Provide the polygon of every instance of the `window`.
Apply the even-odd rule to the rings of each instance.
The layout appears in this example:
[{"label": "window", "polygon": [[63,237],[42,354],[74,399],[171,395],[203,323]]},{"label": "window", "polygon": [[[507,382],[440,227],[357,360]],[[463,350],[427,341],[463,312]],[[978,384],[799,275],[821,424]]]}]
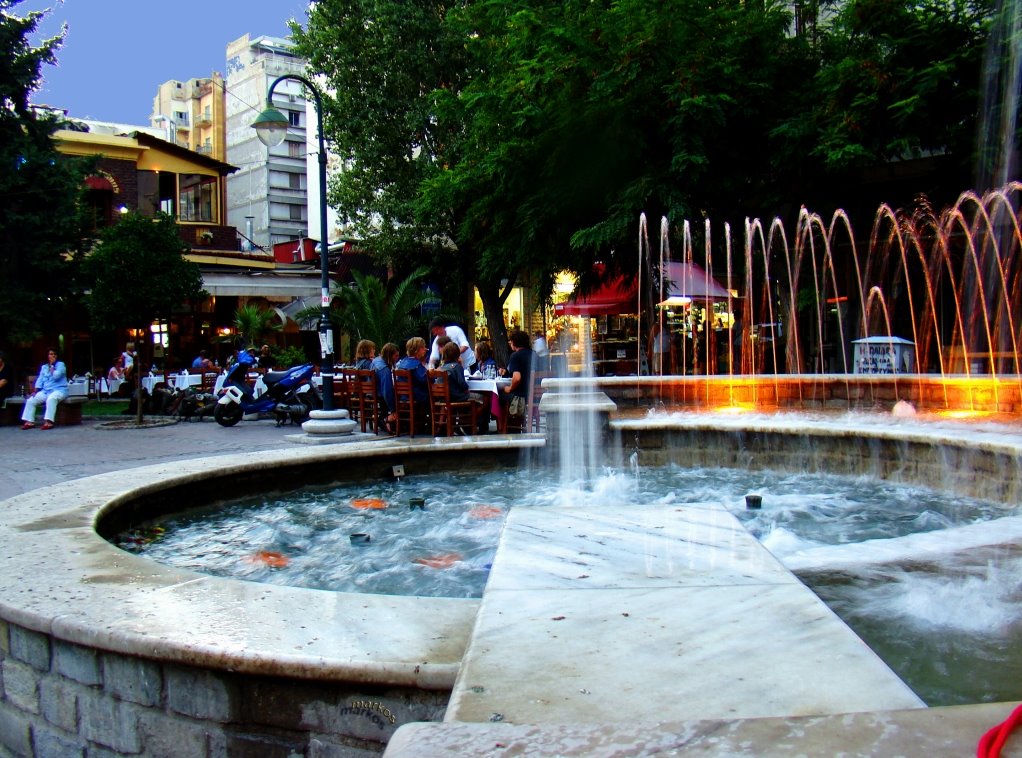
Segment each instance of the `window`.
[{"label": "window", "polygon": [[139,212],[147,216],[154,216],[158,212],[164,212],[176,217],[177,209],[177,175],[170,172],[162,172],[139,170],[137,174],[137,203]]},{"label": "window", "polygon": [[180,184],[180,221],[193,221],[214,222],[214,196],[216,185],[216,177],[194,174],[181,174],[179,178]]},{"label": "window", "polygon": [[287,141],[288,157],[293,158],[303,158],[303,143],[296,141]]},{"label": "window", "polygon": [[297,111],[288,111],[288,115],[289,125],[297,127],[301,126],[301,112]]},{"label": "window", "polygon": [[293,221],[304,221],[306,218],[306,207],[299,205],[289,205],[289,218]]},{"label": "window", "polygon": [[177,124],[187,126],[189,122],[189,115],[187,112],[177,111],[173,113],[174,120]]},{"label": "window", "polygon": [[288,185],[290,189],[300,190],[304,188],[304,180],[305,176],[301,174],[292,173],[288,175]]}]

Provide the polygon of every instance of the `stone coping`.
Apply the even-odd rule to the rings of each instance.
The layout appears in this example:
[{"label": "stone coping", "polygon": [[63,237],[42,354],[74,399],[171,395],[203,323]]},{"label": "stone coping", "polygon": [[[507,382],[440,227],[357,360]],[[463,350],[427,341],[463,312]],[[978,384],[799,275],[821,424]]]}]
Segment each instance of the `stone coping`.
[{"label": "stone coping", "polygon": [[219,478],[264,475],[271,458],[274,469],[310,465],[333,466],[347,461],[390,458],[430,451],[456,455],[469,451],[505,451],[544,444],[540,437],[454,439],[392,440],[282,449],[273,451],[174,462],[103,474],[31,491],[4,501],[0,534],[0,619],[65,641],[122,654],[235,672],[320,680],[337,680],[444,690],[452,687],[478,606],[478,600],[374,595],[311,590],[213,577],[162,565],[118,549],[97,534],[97,524],[119,508],[130,506],[138,518],[144,517],[148,497],[155,501],[168,488],[199,487],[214,499],[221,486]]}]

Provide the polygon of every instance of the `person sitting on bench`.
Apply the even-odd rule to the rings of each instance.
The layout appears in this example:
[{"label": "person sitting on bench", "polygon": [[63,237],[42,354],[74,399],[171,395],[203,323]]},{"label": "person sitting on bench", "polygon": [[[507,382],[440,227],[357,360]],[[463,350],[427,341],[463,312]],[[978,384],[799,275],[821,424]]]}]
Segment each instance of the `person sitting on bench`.
[{"label": "person sitting on bench", "polygon": [[68,384],[65,364],[58,360],[57,351],[51,348],[48,353],[48,361],[41,366],[35,384],[35,393],[26,399],[22,416],[23,424],[21,428],[25,430],[34,428],[36,411],[39,405],[45,404],[44,421],[41,430],[53,429],[56,416],[58,404],[68,396]]}]

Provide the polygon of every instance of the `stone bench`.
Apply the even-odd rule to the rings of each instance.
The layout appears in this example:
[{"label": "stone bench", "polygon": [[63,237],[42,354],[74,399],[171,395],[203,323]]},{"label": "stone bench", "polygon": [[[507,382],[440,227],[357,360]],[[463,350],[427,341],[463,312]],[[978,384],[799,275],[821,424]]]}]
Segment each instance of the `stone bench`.
[{"label": "stone bench", "polygon": [[[58,407],[55,421],[55,425],[80,425],[82,421],[82,407],[88,398],[80,396],[70,396],[61,401]],[[20,425],[25,399],[24,397],[12,397],[7,400],[0,423],[7,425]],[[37,423],[44,407],[40,407]]]}]

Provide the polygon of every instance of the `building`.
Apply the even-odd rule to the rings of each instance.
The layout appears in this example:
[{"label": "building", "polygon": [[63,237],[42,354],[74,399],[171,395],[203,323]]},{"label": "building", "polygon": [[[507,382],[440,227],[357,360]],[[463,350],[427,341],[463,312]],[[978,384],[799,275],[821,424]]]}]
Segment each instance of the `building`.
[{"label": "building", "polygon": [[220,73],[214,72],[210,78],[194,78],[184,82],[173,80],[161,84],[153,101],[153,109],[150,118],[152,128],[164,128],[167,141],[221,161],[227,160],[224,80]]},{"label": "building", "polygon": [[[151,216],[160,211],[175,217],[181,237],[190,250],[186,257],[198,264],[208,296],[204,301],[184,304],[164,319],[153,323],[145,335],[123,334],[98,338],[89,334],[76,335],[71,369],[78,373],[103,367],[90,365],[95,356],[115,355],[128,337],[142,343],[142,359],[170,369],[188,365],[199,348],[211,348],[225,360],[230,351],[235,312],[240,305],[254,302],[264,308],[282,309],[296,299],[319,299],[321,271],[312,263],[278,264],[269,250],[243,251],[237,229],[226,222],[226,178],[238,170],[233,166],[138,130],[129,133],[111,134],[100,131],[59,130],[54,135],[57,150],[64,155],[98,156],[95,173],[87,178],[87,197],[97,228],[114,224],[122,211],[136,211]],[[304,341],[297,324],[288,321],[281,340],[287,345]]]},{"label": "building", "polygon": [[280,38],[262,36],[252,39],[246,35],[227,45],[226,85],[230,95],[226,100],[226,125],[227,160],[240,169],[229,178],[227,185],[227,222],[245,231],[258,246],[269,248],[276,243],[317,235],[309,233],[307,154],[309,150],[307,137],[316,139],[315,123],[310,124],[302,84],[294,81],[282,81],[275,90],[274,105],[288,117],[292,126],[287,139],[278,147],[268,148],[261,143],[251,125],[257,115],[265,106],[267,93],[275,78],[285,74],[305,75],[306,63],[292,53],[290,42]]}]

